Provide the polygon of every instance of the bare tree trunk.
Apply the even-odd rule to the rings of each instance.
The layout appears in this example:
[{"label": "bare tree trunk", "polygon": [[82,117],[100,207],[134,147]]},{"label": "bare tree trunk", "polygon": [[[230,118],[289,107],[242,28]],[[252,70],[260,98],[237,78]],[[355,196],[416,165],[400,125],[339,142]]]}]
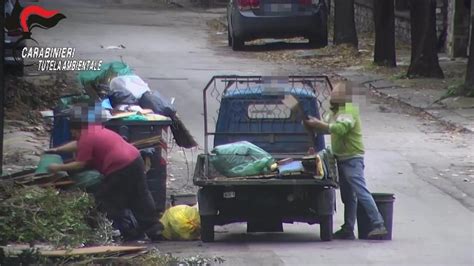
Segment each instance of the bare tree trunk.
[{"label": "bare tree trunk", "polygon": [[335,7],[334,10],[335,15],[334,22],[334,44],[352,44],[354,47],[358,48],[358,41],[354,17],[354,0],[334,0]]},{"label": "bare tree trunk", "polygon": [[325,2],[327,7],[327,11],[328,17],[330,16],[331,12],[331,0],[324,0],[327,2]]},{"label": "bare tree trunk", "polygon": [[381,66],[396,67],[395,37],[395,30],[394,7],[394,0],[374,0],[374,13],[375,35],[374,63]]},{"label": "bare tree trunk", "polygon": [[[448,12],[443,12],[443,16],[442,29],[440,34],[438,38],[438,45],[437,43],[438,48],[438,52],[444,52],[446,49],[446,44],[448,28]],[[448,10],[449,3],[448,0],[442,0],[443,5],[443,9]]]},{"label": "bare tree trunk", "polygon": [[[0,52],[0,58],[2,58],[1,62],[0,63],[0,92],[1,90],[0,99],[0,176],[2,175],[3,171],[3,150],[4,128],[4,107],[5,95],[4,68],[4,49],[2,48]],[[4,40],[5,36],[2,32],[2,37],[0,38],[0,42],[4,44]],[[3,15],[5,11],[4,9],[4,5],[1,6],[0,13],[1,11]]]},{"label": "bare tree trunk", "polygon": [[436,25],[436,0],[410,0],[410,7],[411,33],[411,61],[407,75],[409,77],[421,77],[444,78],[443,72],[439,65],[437,50]]},{"label": "bare tree trunk", "polygon": [[471,96],[474,96],[474,38],[473,40],[474,32],[474,3],[472,3],[474,0],[471,0],[470,24],[470,35],[469,54],[467,67],[464,88],[463,94]]}]

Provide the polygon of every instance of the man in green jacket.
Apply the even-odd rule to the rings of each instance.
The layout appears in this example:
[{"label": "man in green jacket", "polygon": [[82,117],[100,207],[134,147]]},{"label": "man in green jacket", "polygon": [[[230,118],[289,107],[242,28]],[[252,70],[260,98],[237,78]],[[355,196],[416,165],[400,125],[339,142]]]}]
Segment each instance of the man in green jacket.
[{"label": "man in green jacket", "polygon": [[340,82],[336,84],[331,94],[330,104],[331,106],[331,112],[324,122],[313,117],[311,117],[303,122],[306,128],[316,131],[330,134],[332,152],[336,156],[340,181],[340,188],[342,200],[344,204],[344,223],[339,231],[334,233],[334,238],[355,240],[354,229],[357,213],[357,201],[361,204],[366,211],[371,223],[371,230],[368,235],[368,239],[378,239],[388,233],[384,225],[383,219],[377,208],[374,200],[371,194],[367,188],[364,176],[364,147],[362,139],[361,125],[358,108],[351,103],[351,96],[350,89],[347,83]]}]

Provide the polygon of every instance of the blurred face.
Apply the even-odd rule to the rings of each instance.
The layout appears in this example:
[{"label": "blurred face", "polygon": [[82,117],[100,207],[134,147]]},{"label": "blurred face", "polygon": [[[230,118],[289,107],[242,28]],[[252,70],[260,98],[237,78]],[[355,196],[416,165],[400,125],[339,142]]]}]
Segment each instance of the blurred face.
[{"label": "blurred face", "polygon": [[330,105],[332,106],[329,108],[333,111],[337,111],[338,108],[348,102],[350,102],[350,96],[347,92],[347,88],[345,83],[340,82],[336,84],[331,92],[330,101]]}]

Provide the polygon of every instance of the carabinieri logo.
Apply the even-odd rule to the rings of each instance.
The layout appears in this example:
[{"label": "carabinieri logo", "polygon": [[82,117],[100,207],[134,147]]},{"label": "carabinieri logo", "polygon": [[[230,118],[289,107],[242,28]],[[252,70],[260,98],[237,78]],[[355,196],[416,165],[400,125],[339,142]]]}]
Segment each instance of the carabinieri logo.
[{"label": "carabinieri logo", "polygon": [[20,5],[19,0],[16,0],[13,9],[10,14],[6,14],[5,21],[5,28],[8,33],[21,31],[21,37],[15,43],[13,47],[14,51],[13,52],[16,63],[20,63],[19,57],[16,54],[16,49],[21,42],[28,39],[38,43],[37,41],[32,38],[32,29],[36,27],[47,29],[54,27],[60,21],[67,17],[57,10],[47,10],[42,7],[34,5],[28,6],[24,8]]}]

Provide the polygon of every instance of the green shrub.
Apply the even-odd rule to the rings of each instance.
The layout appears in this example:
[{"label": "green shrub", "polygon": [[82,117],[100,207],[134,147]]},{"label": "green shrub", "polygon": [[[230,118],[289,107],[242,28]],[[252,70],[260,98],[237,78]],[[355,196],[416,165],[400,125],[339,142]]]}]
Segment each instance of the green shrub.
[{"label": "green shrub", "polygon": [[0,239],[2,243],[13,242],[30,243],[41,242],[45,242],[53,245],[57,247],[76,247],[87,243],[104,244],[111,241],[112,230],[111,223],[101,214],[96,211],[94,201],[92,197],[86,193],[81,191],[59,191],[53,188],[25,187],[17,187],[0,185]]}]

